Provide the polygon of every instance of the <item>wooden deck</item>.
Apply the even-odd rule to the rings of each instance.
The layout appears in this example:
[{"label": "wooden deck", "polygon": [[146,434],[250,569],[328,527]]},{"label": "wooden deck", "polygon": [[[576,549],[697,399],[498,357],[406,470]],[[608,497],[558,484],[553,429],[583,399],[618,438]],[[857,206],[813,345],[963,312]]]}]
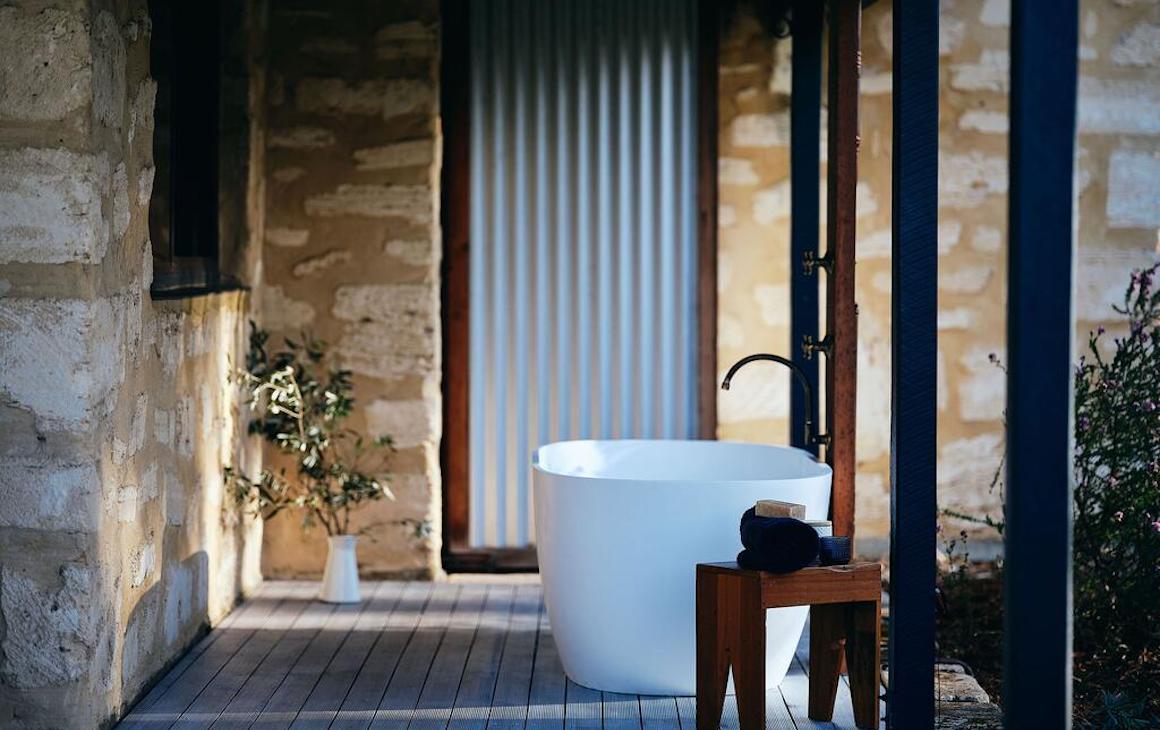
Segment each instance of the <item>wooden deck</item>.
[{"label": "wooden deck", "polygon": [[[334,606],[313,600],[316,583],[272,581],[267,583],[184,656],[120,723],[119,728],[388,728],[502,730],[578,728],[621,730],[692,730],[695,725],[695,698],[627,695],[596,691],[570,682],[561,668],[538,584],[505,582],[501,577],[490,583],[364,582],[364,602],[356,606]],[[806,717],[808,660],[802,643],[797,658],[781,688],[767,693],[767,728],[854,728],[847,685],[841,682],[834,723],[815,723]],[[722,727],[737,727],[736,707],[728,698]]]}]

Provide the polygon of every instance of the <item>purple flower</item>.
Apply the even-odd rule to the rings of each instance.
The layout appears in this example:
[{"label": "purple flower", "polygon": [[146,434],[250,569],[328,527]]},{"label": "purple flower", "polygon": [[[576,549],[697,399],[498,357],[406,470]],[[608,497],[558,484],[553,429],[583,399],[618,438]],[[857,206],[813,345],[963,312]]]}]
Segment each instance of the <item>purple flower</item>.
[{"label": "purple flower", "polygon": [[1124,515],[1123,511],[1122,510],[1114,513],[1114,517],[1117,522],[1122,522]]},{"label": "purple flower", "polygon": [[1081,416],[1078,421],[1078,426],[1081,431],[1087,431],[1089,427],[1090,423],[1089,419],[1085,416]]},{"label": "purple flower", "polygon": [[1159,519],[1152,522],[1151,525],[1156,532],[1160,533],[1160,519]]},{"label": "purple flower", "polygon": [[1149,413],[1153,412],[1156,408],[1155,403],[1150,399],[1143,401],[1142,407],[1145,412]]}]

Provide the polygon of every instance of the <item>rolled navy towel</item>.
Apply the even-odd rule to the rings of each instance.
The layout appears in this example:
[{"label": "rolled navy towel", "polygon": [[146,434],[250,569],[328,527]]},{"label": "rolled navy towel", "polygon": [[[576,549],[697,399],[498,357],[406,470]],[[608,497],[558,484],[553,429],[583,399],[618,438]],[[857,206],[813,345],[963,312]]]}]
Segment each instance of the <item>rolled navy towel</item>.
[{"label": "rolled navy towel", "polygon": [[792,518],[774,518],[758,517],[752,508],[742,515],[740,528],[742,545],[746,548],[738,557],[738,563],[743,567],[779,573],[793,572],[812,563],[818,558],[819,546],[819,537],[816,530],[805,522]]}]

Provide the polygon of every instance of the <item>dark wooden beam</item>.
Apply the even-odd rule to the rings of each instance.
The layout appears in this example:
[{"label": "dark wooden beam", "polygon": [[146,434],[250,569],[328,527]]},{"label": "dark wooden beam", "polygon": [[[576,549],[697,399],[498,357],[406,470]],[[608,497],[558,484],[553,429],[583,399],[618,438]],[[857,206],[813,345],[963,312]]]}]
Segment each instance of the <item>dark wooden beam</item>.
[{"label": "dark wooden beam", "polygon": [[441,105],[443,140],[441,180],[441,221],[443,236],[442,287],[443,434],[441,444],[443,503],[443,555],[445,562],[452,550],[466,547],[469,527],[469,326],[470,279],[469,275],[470,213],[470,8],[467,0],[443,0],[441,11],[442,24]]},{"label": "dark wooden beam", "polygon": [[827,226],[828,255],[833,260],[827,280],[827,334],[829,350],[826,360],[826,431],[832,439],[825,456],[833,470],[832,513],[834,534],[854,537],[854,498],[857,372],[857,307],[855,301],[855,271],[856,199],[858,145],[861,0],[832,0],[829,4],[829,40]]},{"label": "dark wooden beam", "polygon": [[718,158],[719,6],[711,0],[700,0],[698,5],[697,132],[698,262],[698,430],[701,439],[716,439],[718,386],[717,377],[717,222],[718,195],[717,180]]},{"label": "dark wooden beam", "polygon": [[934,716],[935,607],[937,498],[936,489],[937,435],[937,268],[938,178],[938,0],[894,0],[893,19],[892,302],[892,398],[890,600],[888,726],[894,728],[933,727]]},{"label": "dark wooden beam", "polygon": [[[819,284],[816,270],[809,274],[804,265],[805,257],[819,255],[819,203],[818,194],[820,158],[819,154],[822,58],[823,4],[815,0],[795,0],[792,11],[793,27],[790,172],[791,178],[790,257],[791,343],[800,343],[806,335],[819,337]],[[819,423],[816,403],[808,403],[803,389],[790,382],[790,443],[817,455],[818,447],[804,440],[805,422]],[[800,366],[817,394],[818,390],[818,362],[816,358],[804,359],[800,348],[795,346],[790,354],[791,359]]]},{"label": "dark wooden beam", "polygon": [[1072,572],[1072,468],[1073,370],[1072,273],[1074,262],[1074,171],[1078,28],[1078,0],[1012,0],[1009,177],[1007,459],[1004,593],[1005,649],[1003,702],[1006,727],[1066,728],[1071,726]]}]

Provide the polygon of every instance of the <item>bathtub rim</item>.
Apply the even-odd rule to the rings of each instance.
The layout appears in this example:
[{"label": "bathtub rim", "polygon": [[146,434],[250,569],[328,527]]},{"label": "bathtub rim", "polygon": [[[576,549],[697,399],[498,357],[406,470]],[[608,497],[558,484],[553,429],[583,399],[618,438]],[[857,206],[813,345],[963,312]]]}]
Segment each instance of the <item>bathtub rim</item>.
[{"label": "bathtub rim", "polygon": [[[594,481],[619,482],[651,484],[668,484],[691,485],[699,484],[728,485],[745,485],[766,482],[788,483],[810,481],[825,477],[832,480],[833,469],[828,463],[818,460],[815,455],[801,448],[777,444],[765,444],[728,440],[706,439],[566,439],[545,444],[532,451],[532,464],[533,472],[553,477]],[[620,476],[604,476],[588,474],[571,474],[550,470],[540,464],[540,451],[553,446],[588,443],[665,444],[678,444],[691,442],[730,444],[769,450],[797,452],[805,457],[819,469],[817,473],[804,476],[778,478],[774,477],[767,477],[756,479],[702,479],[664,478],[631,478]]]}]

